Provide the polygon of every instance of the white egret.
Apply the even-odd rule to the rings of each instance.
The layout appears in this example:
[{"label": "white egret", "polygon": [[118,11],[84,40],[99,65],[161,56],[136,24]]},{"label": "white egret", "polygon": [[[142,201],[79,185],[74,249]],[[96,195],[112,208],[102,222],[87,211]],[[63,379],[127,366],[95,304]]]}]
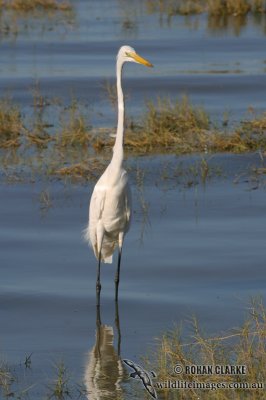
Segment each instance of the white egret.
[{"label": "white egret", "polygon": [[89,222],[85,233],[85,237],[91,244],[95,255],[98,260],[98,265],[96,286],[96,290],[98,297],[98,305],[101,287],[100,280],[100,271],[101,261],[108,263],[112,263],[112,256],[116,247],[119,248],[117,269],[115,278],[116,290],[115,298],[118,299],[118,290],[122,249],[124,238],[126,233],[129,229],[131,217],[131,197],[127,173],[123,166],[124,118],[124,100],[121,82],[122,80],[122,70],[125,62],[133,62],[142,64],[148,67],[152,67],[151,63],[138,55],[132,47],[126,46],[122,46],[119,50],[117,57],[116,70],[117,86],[118,108],[118,123],[115,143],[113,149],[113,155],[110,163],[96,184],[91,197],[89,212]]}]

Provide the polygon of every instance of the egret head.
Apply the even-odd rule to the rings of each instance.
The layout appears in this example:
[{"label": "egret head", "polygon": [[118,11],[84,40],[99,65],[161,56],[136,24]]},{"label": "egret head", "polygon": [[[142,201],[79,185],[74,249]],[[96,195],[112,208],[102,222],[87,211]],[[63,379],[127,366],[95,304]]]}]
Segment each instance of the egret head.
[{"label": "egret head", "polygon": [[135,49],[129,46],[122,46],[119,50],[117,57],[117,61],[118,60],[123,63],[126,62],[133,62],[138,63],[144,65],[148,67],[153,67],[153,65],[148,61],[140,56],[136,53]]}]

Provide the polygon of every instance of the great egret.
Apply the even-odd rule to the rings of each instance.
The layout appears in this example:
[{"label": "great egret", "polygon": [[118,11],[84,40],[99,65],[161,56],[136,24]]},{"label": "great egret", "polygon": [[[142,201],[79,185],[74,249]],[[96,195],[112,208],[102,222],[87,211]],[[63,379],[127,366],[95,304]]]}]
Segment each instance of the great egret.
[{"label": "great egret", "polygon": [[119,50],[117,57],[116,68],[118,107],[118,123],[115,143],[113,149],[113,155],[110,163],[96,184],[91,197],[89,212],[89,221],[88,226],[85,232],[85,237],[91,244],[95,255],[98,260],[98,265],[96,287],[96,292],[98,296],[98,305],[101,287],[100,280],[100,271],[101,261],[108,263],[112,263],[112,256],[117,245],[119,249],[117,269],[115,278],[116,292],[115,298],[117,301],[118,295],[118,290],[122,249],[124,238],[126,233],[129,229],[131,216],[131,197],[127,173],[123,166],[124,117],[124,98],[121,84],[122,78],[122,70],[125,62],[133,62],[142,64],[148,67],[152,67],[151,63],[138,55],[132,47],[126,46],[122,46]]}]

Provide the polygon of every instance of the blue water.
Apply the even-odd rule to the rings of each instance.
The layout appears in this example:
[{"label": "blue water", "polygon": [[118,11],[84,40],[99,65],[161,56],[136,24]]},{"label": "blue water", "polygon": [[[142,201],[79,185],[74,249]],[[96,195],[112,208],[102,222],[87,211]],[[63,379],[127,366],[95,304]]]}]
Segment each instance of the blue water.
[{"label": "blue water", "polygon": [[[200,156],[153,156],[127,160],[133,194],[133,221],[124,246],[119,297],[119,309],[121,336],[121,357],[139,361],[155,344],[155,338],[196,314],[202,327],[210,334],[220,333],[243,322],[251,296],[261,294],[265,300],[265,188],[265,182],[251,179],[250,170],[261,163],[258,154],[207,156],[216,173],[204,184],[199,176],[187,175],[187,168],[201,162]],[[82,1],[73,2],[75,12],[65,20],[61,17],[18,20],[18,35],[0,36],[0,91],[3,96],[9,90],[15,101],[19,102],[25,115],[32,113],[31,86],[38,80],[44,96],[61,97],[64,104],[70,104],[73,94],[86,105],[93,126],[113,126],[116,122],[116,115],[101,87],[104,78],[114,78],[115,55],[120,45],[127,43],[155,65],[153,70],[134,65],[126,66],[124,86],[127,94],[127,113],[136,117],[142,114],[145,100],[165,95],[174,99],[186,92],[194,104],[204,106],[214,119],[221,121],[224,112],[228,111],[232,122],[240,122],[250,105],[260,112],[265,109],[265,49],[264,22],[257,24],[252,19],[236,33],[231,25],[219,31],[209,29],[206,17],[161,19],[158,13],[148,14],[145,2],[111,1]],[[96,316],[95,288],[96,260],[81,235],[87,223],[89,199],[94,186],[36,179],[34,183],[7,184],[5,173],[1,170],[0,193],[0,321],[0,356],[14,367],[20,381],[38,384],[33,390],[33,399],[39,399],[46,390],[45,384],[53,374],[52,364],[62,358],[76,380],[84,382],[84,374],[92,359],[91,352],[95,344]],[[115,264],[102,267],[101,320],[115,331],[114,278]],[[25,356],[32,353],[32,371],[24,370]],[[51,207],[46,207],[41,200],[43,191],[49,194]],[[144,170],[143,187],[136,177],[137,171]],[[50,112],[56,120],[57,109],[50,105]],[[132,28],[126,28],[129,19]],[[128,383],[123,390],[130,391]],[[116,332],[114,342],[119,338]]]}]

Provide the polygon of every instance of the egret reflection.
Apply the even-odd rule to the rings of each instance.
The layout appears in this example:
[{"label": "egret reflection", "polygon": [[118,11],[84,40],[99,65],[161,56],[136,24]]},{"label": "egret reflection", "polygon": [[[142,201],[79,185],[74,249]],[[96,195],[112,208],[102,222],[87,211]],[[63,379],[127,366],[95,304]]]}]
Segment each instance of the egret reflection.
[{"label": "egret reflection", "polygon": [[84,380],[88,399],[91,400],[123,400],[124,398],[123,391],[121,387],[122,381],[127,375],[120,357],[121,340],[121,336],[119,320],[119,315],[118,304],[116,301],[115,306],[115,327],[102,324],[100,312],[100,306],[96,306],[96,328],[95,343],[88,355],[86,362]]}]

